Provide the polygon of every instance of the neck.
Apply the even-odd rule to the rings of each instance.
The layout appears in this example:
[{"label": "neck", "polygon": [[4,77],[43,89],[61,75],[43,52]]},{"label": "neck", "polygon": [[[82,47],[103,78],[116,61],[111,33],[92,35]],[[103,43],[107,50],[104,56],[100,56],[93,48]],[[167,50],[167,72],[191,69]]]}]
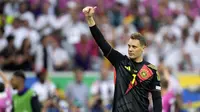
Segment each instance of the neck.
[{"label": "neck", "polygon": [[24,85],[20,85],[17,90],[19,91],[23,91],[24,89]]},{"label": "neck", "polygon": [[79,81],[76,81],[77,84],[81,84],[83,82]]},{"label": "neck", "polygon": [[161,92],[161,95],[164,96],[166,94],[167,90],[165,89],[164,88]]},{"label": "neck", "polygon": [[143,57],[141,56],[139,57],[134,59],[134,61],[138,63],[143,61]]},{"label": "neck", "polygon": [[104,81],[108,79],[107,78],[103,78],[100,80]]}]

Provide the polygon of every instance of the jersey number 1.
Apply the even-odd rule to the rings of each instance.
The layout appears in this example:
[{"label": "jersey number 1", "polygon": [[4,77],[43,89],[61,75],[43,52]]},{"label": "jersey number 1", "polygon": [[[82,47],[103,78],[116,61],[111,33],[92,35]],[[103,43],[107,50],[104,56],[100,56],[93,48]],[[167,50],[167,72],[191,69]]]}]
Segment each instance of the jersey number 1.
[{"label": "jersey number 1", "polygon": [[136,78],[136,74],[132,74],[133,78],[131,82],[132,86],[134,83]]}]

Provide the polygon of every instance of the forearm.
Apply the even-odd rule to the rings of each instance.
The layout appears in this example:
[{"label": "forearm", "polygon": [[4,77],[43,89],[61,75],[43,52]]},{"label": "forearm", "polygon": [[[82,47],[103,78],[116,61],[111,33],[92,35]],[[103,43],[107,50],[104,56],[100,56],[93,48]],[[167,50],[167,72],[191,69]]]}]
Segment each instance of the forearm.
[{"label": "forearm", "polygon": [[32,111],[35,112],[41,112],[41,105],[38,100],[38,98],[39,97],[36,96],[32,97],[31,102]]},{"label": "forearm", "polygon": [[93,17],[96,7],[87,7],[83,9],[83,13],[85,14],[86,20],[90,28],[90,30],[96,42],[104,54],[104,55],[112,64],[112,65],[116,66],[123,58],[123,55],[112,48],[109,44],[105,39],[103,35],[97,27],[96,25]]},{"label": "forearm", "polygon": [[91,31],[93,37],[98,45],[102,51],[104,55],[112,64],[112,65],[116,67],[121,60],[123,60],[123,58],[124,58],[122,54],[112,48],[109,44],[105,39],[101,32],[100,31],[95,24],[94,26],[90,27],[90,31]]},{"label": "forearm", "polygon": [[87,21],[89,27],[91,27],[95,25],[96,24],[93,17],[86,17],[86,21]]},{"label": "forearm", "polygon": [[8,86],[9,84],[9,82],[7,78],[3,72],[1,70],[0,72],[0,76],[2,79],[5,85]]},{"label": "forearm", "polygon": [[157,91],[154,91],[152,94],[153,104],[153,108],[154,112],[162,112],[162,102],[161,93]]},{"label": "forearm", "polygon": [[106,57],[108,56],[112,49],[112,48],[105,39],[101,32],[100,31],[95,24],[94,26],[90,27],[90,32],[91,30],[92,35],[94,38],[96,42],[100,48],[103,52]]}]

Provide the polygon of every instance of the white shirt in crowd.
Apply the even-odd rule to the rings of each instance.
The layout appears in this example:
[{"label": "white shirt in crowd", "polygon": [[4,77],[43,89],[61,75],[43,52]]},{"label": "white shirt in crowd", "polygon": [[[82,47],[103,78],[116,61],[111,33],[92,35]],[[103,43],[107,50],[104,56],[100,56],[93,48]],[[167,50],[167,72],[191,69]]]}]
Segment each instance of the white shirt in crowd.
[{"label": "white shirt in crowd", "polygon": [[[41,45],[38,45],[36,49],[36,53],[35,57],[36,55],[35,59],[36,57],[35,62],[35,70],[39,72],[40,71],[43,69],[44,65],[43,57],[44,55],[43,49],[45,48]],[[48,55],[47,60],[48,67],[47,70],[49,71],[53,71],[52,56],[52,48],[53,47],[49,46],[47,48],[47,57]]]},{"label": "white shirt in crowd", "polygon": [[89,29],[86,24],[80,21],[79,21],[75,23],[71,21],[72,22],[67,23],[69,24],[67,25],[63,28],[63,32],[65,36],[66,37],[69,44],[76,44],[80,42],[80,38],[82,34],[84,34],[88,35],[89,33]]},{"label": "white shirt in crowd", "polygon": [[64,62],[68,62],[69,60],[69,56],[65,50],[61,48],[55,48],[57,49],[53,50],[52,54],[53,64],[55,65],[59,64],[58,65]]},{"label": "white shirt in crowd", "polygon": [[54,83],[53,85],[53,83],[49,81],[45,81],[45,83],[43,84],[40,82],[39,81],[35,82],[32,86],[32,89],[35,91],[39,98],[39,101],[42,102],[46,101],[48,99],[49,95],[51,95],[55,94],[56,90],[56,87]]},{"label": "white shirt in crowd", "polygon": [[100,96],[102,98],[104,105],[110,104],[109,103],[109,99],[112,99],[114,95],[114,84],[113,80],[102,80],[104,81],[99,80],[95,82],[94,82],[91,87],[91,93],[92,95],[96,95],[100,92],[101,93]]},{"label": "white shirt in crowd", "polygon": [[200,60],[199,59],[200,55],[199,51],[200,53],[200,41],[197,43],[195,43],[193,38],[195,37],[190,38],[188,39],[184,48],[186,53],[188,53],[190,55],[192,63],[194,70],[195,71],[197,71],[197,73],[200,69]]}]

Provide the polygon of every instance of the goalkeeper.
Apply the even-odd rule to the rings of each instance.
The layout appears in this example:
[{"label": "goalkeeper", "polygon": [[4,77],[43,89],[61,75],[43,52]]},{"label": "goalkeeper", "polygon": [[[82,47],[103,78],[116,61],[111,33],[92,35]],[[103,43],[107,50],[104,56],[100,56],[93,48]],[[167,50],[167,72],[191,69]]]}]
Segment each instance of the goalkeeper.
[{"label": "goalkeeper", "polygon": [[149,92],[152,94],[153,104],[153,108],[154,112],[162,112],[161,94],[160,79],[156,69],[155,66],[144,60],[142,55],[144,50],[146,46],[146,42],[144,37],[139,33],[133,33],[130,37],[129,41],[128,42],[128,52],[129,56],[128,57],[123,55],[117,51],[112,48],[104,38],[104,37],[96,25],[93,16],[95,12],[96,7],[86,7],[82,10],[85,15],[86,20],[88,24],[93,37],[100,48],[103,52],[105,57],[110,61],[115,68],[116,72],[115,85],[114,99],[113,106],[113,112],[148,112],[149,102],[148,98]]}]

